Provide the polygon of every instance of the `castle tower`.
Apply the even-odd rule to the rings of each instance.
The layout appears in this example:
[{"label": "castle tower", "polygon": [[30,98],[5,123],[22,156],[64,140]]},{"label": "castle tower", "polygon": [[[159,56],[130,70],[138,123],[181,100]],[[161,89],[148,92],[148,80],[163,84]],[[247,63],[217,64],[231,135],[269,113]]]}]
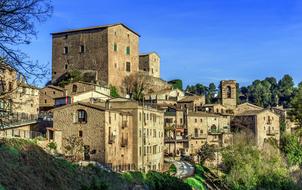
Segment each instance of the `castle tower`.
[{"label": "castle tower", "polygon": [[227,109],[231,109],[232,110],[236,108],[237,104],[237,99],[236,95],[237,91],[237,84],[235,80],[222,80],[220,85],[221,95],[221,101],[222,105],[224,105]]}]

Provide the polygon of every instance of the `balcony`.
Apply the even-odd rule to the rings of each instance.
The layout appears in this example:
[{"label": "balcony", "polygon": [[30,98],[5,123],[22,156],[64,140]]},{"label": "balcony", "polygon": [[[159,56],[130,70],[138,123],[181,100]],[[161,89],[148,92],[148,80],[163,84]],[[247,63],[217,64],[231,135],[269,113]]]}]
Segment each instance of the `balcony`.
[{"label": "balcony", "polygon": [[164,140],[165,143],[175,143],[186,142],[189,140],[184,136],[176,136],[176,138],[172,137],[165,137]]},{"label": "balcony", "polygon": [[266,131],[266,135],[270,136],[274,136],[278,134],[278,132],[279,131],[270,129]]},{"label": "balcony", "polygon": [[207,135],[205,134],[195,134],[190,138],[195,139],[207,139]]}]

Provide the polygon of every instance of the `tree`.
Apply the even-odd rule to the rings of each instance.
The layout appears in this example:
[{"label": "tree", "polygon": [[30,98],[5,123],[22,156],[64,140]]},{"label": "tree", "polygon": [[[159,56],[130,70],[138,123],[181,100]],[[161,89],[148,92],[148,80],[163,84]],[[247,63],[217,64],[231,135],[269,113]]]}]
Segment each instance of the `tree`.
[{"label": "tree", "polygon": [[210,145],[206,142],[198,151],[197,153],[199,160],[200,164],[203,165],[206,160],[210,160],[210,161],[215,159],[215,149],[214,145]]},{"label": "tree", "polygon": [[173,86],[173,89],[177,89],[182,90],[183,89],[183,85],[182,80],[178,79],[174,79],[176,80],[172,80],[167,83],[170,84]]},{"label": "tree", "polygon": [[285,107],[289,107],[290,105],[291,98],[293,97],[294,91],[294,85],[293,78],[289,75],[284,75],[282,79],[278,82],[279,102],[279,104],[284,106]]},{"label": "tree", "polygon": [[216,100],[217,90],[216,85],[214,83],[210,83],[208,88],[207,97],[207,102],[210,103],[216,103],[217,99]]},{"label": "tree", "polygon": [[287,134],[283,134],[281,140],[281,149],[284,153],[286,157],[289,164],[292,165],[297,165],[301,166],[302,164],[302,147],[299,141],[299,139],[298,135]]},{"label": "tree", "polygon": [[128,94],[129,95],[131,99],[138,100],[143,100],[144,94],[149,92],[151,87],[151,82],[149,77],[143,73],[139,73],[141,72],[137,73],[134,73],[126,77],[125,78],[123,82],[125,89],[126,94]]},{"label": "tree", "polygon": [[289,171],[279,152],[279,150],[269,144],[265,144],[264,149],[259,149],[255,146],[253,144],[249,143],[247,138],[245,138],[239,142],[238,141],[233,145],[228,147],[222,151],[222,157],[225,175],[224,181],[233,189],[248,189],[246,190],[259,189],[283,190],[290,189],[297,189],[296,185],[290,177]]},{"label": "tree", "polygon": [[44,66],[40,65],[29,60],[27,55],[23,52],[18,49],[18,45],[25,45],[30,44],[32,38],[36,36],[37,32],[35,28],[35,22],[41,23],[47,20],[51,16],[53,8],[51,4],[51,0],[1,0],[0,5],[0,56],[4,63],[7,64],[21,75],[25,77],[32,76],[36,78],[44,77],[47,73]]},{"label": "tree", "polygon": [[301,129],[302,127],[302,85],[299,85],[297,92],[294,98],[293,98],[291,102],[292,108],[289,113],[289,115],[290,119],[296,123]]},{"label": "tree", "polygon": [[75,135],[74,135],[67,137],[63,139],[65,142],[64,149],[65,147],[66,155],[70,156],[71,160],[73,161],[77,161],[81,159],[81,154],[83,153],[84,149],[83,139]]}]

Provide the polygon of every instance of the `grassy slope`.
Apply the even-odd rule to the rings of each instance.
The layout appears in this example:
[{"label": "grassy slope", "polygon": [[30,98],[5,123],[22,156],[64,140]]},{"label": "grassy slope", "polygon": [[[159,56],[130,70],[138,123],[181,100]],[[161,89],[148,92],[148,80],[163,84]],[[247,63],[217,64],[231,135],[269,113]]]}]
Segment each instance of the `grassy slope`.
[{"label": "grassy slope", "polygon": [[62,190],[98,190],[100,189],[105,190],[132,189],[136,184],[141,185],[149,190],[190,190],[189,186],[178,179],[174,177],[156,172],[148,172],[146,175],[139,172],[129,172],[122,175],[115,173],[110,173],[94,167],[88,167],[82,168],[72,164],[64,160],[57,159],[48,154],[34,143],[26,140],[18,139],[0,139],[0,190],[6,189],[21,190],[51,190],[55,189]]},{"label": "grassy slope", "polygon": [[35,190],[58,189],[104,189],[104,183],[110,184],[110,189],[127,189],[129,185],[120,175],[103,171],[95,168],[89,167],[84,169],[74,165],[66,161],[57,159],[49,155],[33,143],[25,140],[17,139],[10,139],[8,140],[0,139],[0,189],[4,187],[6,189],[20,189],[24,190],[28,189]]}]

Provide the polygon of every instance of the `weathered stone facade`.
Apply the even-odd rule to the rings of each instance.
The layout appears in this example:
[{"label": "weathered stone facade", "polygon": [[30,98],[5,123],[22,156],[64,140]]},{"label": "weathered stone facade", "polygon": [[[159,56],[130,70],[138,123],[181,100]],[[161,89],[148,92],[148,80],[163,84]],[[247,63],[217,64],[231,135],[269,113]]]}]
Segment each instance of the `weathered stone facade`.
[{"label": "weathered stone facade", "polygon": [[106,84],[115,86],[119,88],[122,86],[122,82],[125,76],[138,71],[139,59],[138,51],[139,53],[139,35],[123,24],[113,24],[115,25],[110,25],[88,28],[55,33],[52,34],[53,38],[52,73],[52,80],[55,81],[65,73],[75,70],[86,71],[97,71],[97,81],[102,81]]},{"label": "weathered stone facade", "polygon": [[160,78],[160,58],[158,54],[154,52],[151,53],[139,55],[139,70],[146,72],[149,75],[158,78]]},{"label": "weathered stone facade", "polygon": [[280,141],[280,127],[279,116],[271,111],[266,109],[262,109],[260,110],[251,110],[243,112],[239,114],[235,115],[232,121],[232,128],[245,131],[250,132],[255,136],[255,142],[259,148],[262,148],[264,143],[270,140],[270,139],[274,139],[278,145]]},{"label": "weathered stone facade", "polygon": [[205,103],[205,96],[199,96],[195,95],[197,96],[186,96],[181,99],[177,102],[177,107],[181,109],[188,109],[190,111],[196,111],[202,107]]},{"label": "weathered stone facade", "polygon": [[57,86],[49,85],[45,87],[41,89],[40,88],[39,95],[39,107],[40,111],[47,111],[53,108],[54,108],[55,104],[55,98],[61,97],[65,96],[65,89]]},{"label": "weathered stone facade", "polygon": [[5,104],[9,105],[9,111],[12,113],[21,113],[28,116],[33,115],[37,115],[39,110],[39,89],[33,86],[26,84],[21,78],[17,76],[17,72],[12,68],[4,63],[0,63],[0,94],[1,98],[0,100],[1,108]]},{"label": "weathered stone facade", "polygon": [[237,104],[237,99],[236,95],[237,93],[237,84],[235,80],[222,80],[220,84],[221,96],[221,101],[222,105],[226,107],[229,110],[233,110],[236,108]]},{"label": "weathered stone facade", "polygon": [[[65,140],[72,135],[82,139],[84,146],[84,151],[81,156],[81,159],[86,160],[92,160],[97,161],[106,165],[117,171],[122,171],[136,169],[137,165],[133,159],[133,136],[131,135],[135,129],[133,128],[132,117],[129,113],[115,110],[109,110],[94,104],[77,102],[73,104],[54,109],[53,114],[54,121],[53,128],[48,131],[48,136],[56,142],[58,146],[58,151],[62,153],[67,154],[65,147],[69,143]],[[85,112],[85,120],[79,120],[79,112]]]},{"label": "weathered stone facade", "polygon": [[132,134],[133,138],[134,153],[133,154],[135,162],[138,163],[138,170],[146,171],[151,170],[156,170],[161,171],[163,167],[164,135],[164,112],[150,107],[140,105],[136,102],[121,98],[117,98],[109,101],[109,105],[108,106],[112,109],[116,109],[132,113],[133,119],[133,124],[136,129]]}]

